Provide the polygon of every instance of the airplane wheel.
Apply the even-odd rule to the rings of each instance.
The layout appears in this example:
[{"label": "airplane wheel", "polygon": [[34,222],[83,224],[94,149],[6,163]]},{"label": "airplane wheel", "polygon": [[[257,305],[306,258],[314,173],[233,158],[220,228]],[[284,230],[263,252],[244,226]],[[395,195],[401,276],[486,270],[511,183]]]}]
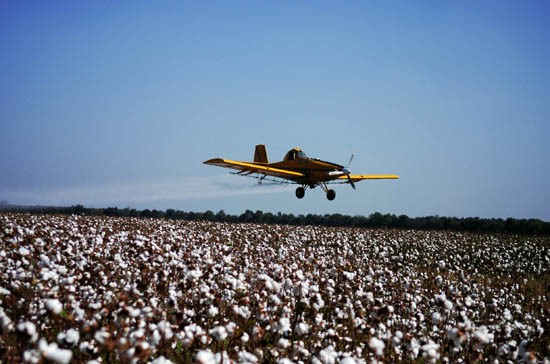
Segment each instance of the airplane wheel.
[{"label": "airplane wheel", "polygon": [[305,189],[302,187],[298,187],[296,190],[296,197],[300,199],[304,197],[305,193]]},{"label": "airplane wheel", "polygon": [[335,191],[331,189],[329,190],[328,190],[326,195],[328,200],[332,201],[333,200],[335,199],[336,195]]}]

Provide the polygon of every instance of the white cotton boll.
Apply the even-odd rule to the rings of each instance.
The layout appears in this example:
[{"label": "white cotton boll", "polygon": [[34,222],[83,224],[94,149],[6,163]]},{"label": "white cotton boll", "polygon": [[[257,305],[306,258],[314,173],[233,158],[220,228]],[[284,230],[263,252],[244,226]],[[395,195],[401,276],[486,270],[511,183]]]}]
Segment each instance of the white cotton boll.
[{"label": "white cotton boll", "polygon": [[296,325],[295,330],[296,334],[301,335],[307,334],[309,331],[309,327],[306,323],[302,322],[301,322]]},{"label": "white cotton boll", "polygon": [[207,311],[208,316],[211,317],[216,317],[214,316],[218,315],[219,311],[217,307],[211,305]]},{"label": "white cotton boll", "polygon": [[453,341],[454,346],[456,347],[460,347],[462,343],[466,340],[466,336],[465,333],[457,328],[451,328],[448,332],[448,336],[451,341]]},{"label": "white cotton boll", "polygon": [[139,317],[141,314],[141,309],[137,308],[129,307],[127,308],[128,314],[129,316],[133,318]]},{"label": "white cotton boll", "polygon": [[74,347],[78,344],[80,337],[79,331],[78,331],[74,329],[70,329],[66,332],[58,333],[57,340],[59,343],[70,347]]},{"label": "white cotton boll", "polygon": [[283,317],[279,320],[277,327],[277,331],[280,335],[284,335],[286,333],[292,332],[291,331],[290,321],[289,318]]},{"label": "white cotton boll", "polygon": [[420,345],[417,339],[413,337],[414,338],[411,338],[408,346],[409,348],[410,354],[409,352],[409,357],[411,360],[415,360],[418,357],[420,349]]},{"label": "white cotton boll", "polygon": [[317,311],[318,311],[325,306],[325,303],[320,294],[317,293],[315,296],[315,301],[312,306]]},{"label": "white cotton boll", "polygon": [[483,325],[478,328],[474,333],[474,339],[476,339],[479,343],[483,344],[487,344],[493,341],[494,337],[494,334],[490,333],[489,332],[487,327]]},{"label": "white cotton boll", "polygon": [[60,364],[67,364],[71,361],[72,357],[72,351],[65,349],[59,349],[56,343],[48,344],[45,340],[41,339],[39,342],[39,349],[43,357],[52,362]]},{"label": "white cotton boll", "polygon": [[216,360],[214,355],[211,351],[207,350],[201,350],[196,354],[195,358],[196,362],[200,364],[216,364]]},{"label": "white cotton boll", "polygon": [[369,341],[369,348],[374,351],[374,353],[378,356],[382,356],[384,351],[385,345],[385,343],[381,340],[376,337],[373,336]]},{"label": "white cotton boll", "polygon": [[288,348],[291,345],[289,340],[284,338],[280,338],[278,342],[278,346],[284,349]]},{"label": "white cotton boll", "polygon": [[162,334],[162,335],[165,340],[170,340],[173,336],[173,332],[171,326],[168,322],[163,320],[158,323],[158,328]]},{"label": "white cotton boll", "polygon": [[432,315],[431,319],[433,324],[436,325],[441,321],[441,314],[438,312],[434,312]]},{"label": "white cotton boll", "polygon": [[210,335],[216,340],[218,341],[222,341],[226,339],[228,335],[228,333],[226,327],[222,326],[217,326],[215,327],[209,331]]},{"label": "white cotton boll", "polygon": [[245,332],[244,332],[241,337],[241,342],[243,343],[247,343],[249,340],[250,339],[249,335]]},{"label": "white cotton boll", "polygon": [[396,344],[396,346],[400,344],[403,338],[403,333],[401,331],[397,331],[393,337],[392,336],[392,340],[394,344],[395,346]]},{"label": "white cotton boll", "polygon": [[319,352],[319,358],[323,364],[335,364],[338,356],[338,354],[334,349],[333,345],[329,345],[329,346]]},{"label": "white cotton boll", "polygon": [[198,281],[198,280],[203,274],[201,270],[197,269],[195,270],[190,270],[186,275],[186,279],[193,282]]},{"label": "white cotton boll", "polygon": [[273,294],[269,297],[270,302],[274,304],[275,306],[279,306],[281,303],[281,301],[277,295]]},{"label": "white cotton boll", "polygon": [[429,340],[428,343],[422,346],[423,354],[423,358],[428,360],[433,363],[434,363],[439,359],[440,355],[438,351],[439,349],[439,344],[434,343],[432,340]]},{"label": "white cotton boll", "polygon": [[291,360],[287,358],[281,358],[277,360],[277,364],[293,364],[295,363]]},{"label": "white cotton boll", "polygon": [[38,340],[38,335],[35,324],[29,321],[24,321],[26,322],[22,322],[18,323],[16,328],[18,332],[23,334],[26,335],[31,343],[36,342],[37,338]]},{"label": "white cotton boll", "polygon": [[511,321],[512,319],[513,318],[511,313],[509,309],[505,308],[503,314],[503,318],[507,321]]},{"label": "white cotton boll", "polygon": [[244,351],[238,353],[239,361],[240,363],[245,364],[249,364],[256,363],[259,361],[258,357],[251,353]]},{"label": "white cotton boll", "polygon": [[232,335],[237,327],[237,325],[233,322],[229,322],[229,323],[225,325],[225,327],[229,335]]},{"label": "white cotton boll", "polygon": [[110,337],[110,333],[106,331],[106,327],[105,329],[104,327],[94,333],[94,338],[99,344],[103,345]]},{"label": "white cotton boll", "polygon": [[354,272],[350,272],[344,271],[343,274],[346,279],[352,281],[355,279],[356,274]]},{"label": "white cotton boll", "polygon": [[251,314],[250,309],[246,306],[242,306],[234,305],[233,308],[233,312],[238,315],[246,319],[248,319],[249,318]]},{"label": "white cotton boll", "polygon": [[221,353],[217,353],[214,355],[215,361],[215,363],[224,364],[230,364],[231,362],[227,352],[225,351]]},{"label": "white cotton boll", "polygon": [[155,329],[150,337],[150,342],[151,340],[152,345],[156,347],[160,342],[161,340],[161,336],[158,330]]},{"label": "white cotton boll", "polygon": [[356,364],[357,362],[354,358],[350,357],[346,357],[342,359],[337,363],[340,364]]},{"label": "white cotton boll", "polygon": [[31,252],[28,248],[24,247],[21,246],[18,250],[19,255],[24,256],[28,256]]},{"label": "white cotton boll", "polygon": [[47,310],[57,315],[58,314],[62,311],[63,306],[61,302],[57,299],[47,299],[45,302],[45,306]]},{"label": "white cotton boll", "polygon": [[157,358],[150,362],[150,364],[173,364],[173,362],[171,360],[167,359],[163,356],[161,356]]},{"label": "white cotton boll", "polygon": [[288,278],[287,278],[284,283],[284,287],[283,285],[284,290],[288,292],[292,291],[294,286],[292,280]]}]

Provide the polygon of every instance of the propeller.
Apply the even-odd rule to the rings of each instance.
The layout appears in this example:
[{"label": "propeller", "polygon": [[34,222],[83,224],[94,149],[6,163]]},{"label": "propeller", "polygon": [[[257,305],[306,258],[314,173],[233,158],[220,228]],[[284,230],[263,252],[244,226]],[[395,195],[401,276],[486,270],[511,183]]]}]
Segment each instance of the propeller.
[{"label": "propeller", "polygon": [[353,152],[349,160],[347,167],[343,168],[342,172],[347,176],[348,181],[354,190],[356,189],[356,187],[353,181],[350,176],[351,172],[349,168],[354,157],[354,156]]},{"label": "propeller", "polygon": [[354,157],[354,154],[352,154],[349,160],[348,165],[340,170],[333,171],[329,172],[329,175],[333,176],[337,176],[346,175],[348,182],[352,187],[354,189],[356,189],[355,183],[353,181],[350,176],[351,172],[349,168],[350,165]]}]

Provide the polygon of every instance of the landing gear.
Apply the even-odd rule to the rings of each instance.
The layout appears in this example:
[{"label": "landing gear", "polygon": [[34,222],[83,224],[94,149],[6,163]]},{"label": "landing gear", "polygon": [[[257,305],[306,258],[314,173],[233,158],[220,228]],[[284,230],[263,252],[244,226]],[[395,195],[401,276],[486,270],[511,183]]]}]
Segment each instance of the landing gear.
[{"label": "landing gear", "polygon": [[336,194],[334,190],[328,188],[326,182],[325,184],[324,182],[319,184],[323,190],[326,194],[327,199],[330,201],[334,200],[336,196]]},{"label": "landing gear", "polygon": [[[322,186],[321,187],[326,194],[327,200],[331,201],[335,199],[336,195],[335,191],[331,189],[328,189],[327,184],[323,182],[324,183],[319,183],[318,186]],[[298,199],[302,199],[305,195],[305,191],[308,187],[310,188],[314,188],[317,186],[315,185],[303,185],[301,186],[296,188],[295,192],[296,196]]]}]

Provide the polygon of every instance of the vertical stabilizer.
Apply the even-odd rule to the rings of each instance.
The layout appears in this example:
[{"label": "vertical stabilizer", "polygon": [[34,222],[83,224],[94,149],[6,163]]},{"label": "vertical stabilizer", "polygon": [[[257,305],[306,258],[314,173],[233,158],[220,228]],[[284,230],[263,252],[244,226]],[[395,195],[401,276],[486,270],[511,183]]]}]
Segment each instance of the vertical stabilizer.
[{"label": "vertical stabilizer", "polygon": [[267,153],[265,145],[256,145],[255,149],[254,160],[255,163],[269,163],[268,160]]}]

